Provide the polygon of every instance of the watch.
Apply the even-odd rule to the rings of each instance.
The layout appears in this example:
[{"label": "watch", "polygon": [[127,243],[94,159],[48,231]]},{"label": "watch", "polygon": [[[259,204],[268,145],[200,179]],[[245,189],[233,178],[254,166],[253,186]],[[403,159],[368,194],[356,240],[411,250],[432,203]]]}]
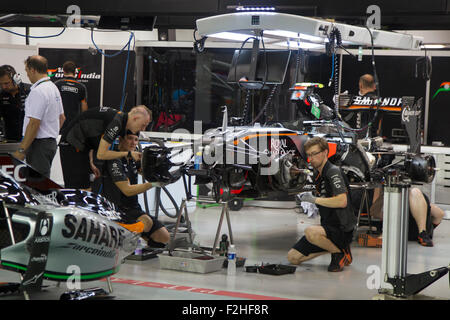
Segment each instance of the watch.
[{"label": "watch", "polygon": [[18,148],[17,152],[18,151],[20,153],[24,154],[25,153],[25,149],[23,148]]}]

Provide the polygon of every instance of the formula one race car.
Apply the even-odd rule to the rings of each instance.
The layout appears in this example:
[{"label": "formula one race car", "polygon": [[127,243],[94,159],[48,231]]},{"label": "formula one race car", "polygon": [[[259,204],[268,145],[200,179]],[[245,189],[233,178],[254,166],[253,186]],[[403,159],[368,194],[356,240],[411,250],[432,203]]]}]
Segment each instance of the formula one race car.
[{"label": "formula one race car", "polygon": [[[296,85],[293,93],[311,120],[302,120],[302,129],[298,130],[289,129],[284,125],[279,123],[262,126],[258,124],[251,126],[228,126],[227,108],[225,106],[222,127],[205,133],[202,143],[204,146],[201,166],[193,164],[187,166],[185,172],[189,175],[196,176],[196,184],[211,184],[213,198],[217,201],[229,201],[235,198],[260,198],[280,194],[294,194],[308,189],[312,186],[310,178],[312,174],[304,148],[305,141],[315,136],[320,136],[328,140],[330,161],[341,168],[349,183],[374,182],[381,182],[395,169],[408,178],[416,181],[430,183],[434,177],[435,169],[434,159],[420,156],[417,148],[411,152],[397,153],[381,149],[383,141],[381,138],[368,138],[364,141],[358,140],[356,133],[338,118],[337,113],[323,103],[318,95],[313,93],[312,87],[319,87],[317,83]],[[413,100],[404,99],[406,104],[402,108],[411,114],[420,115],[420,102],[413,105]],[[416,135],[418,119],[417,115],[415,119],[404,124]],[[393,163],[394,157],[401,157],[399,161]],[[412,107],[416,108],[414,112],[407,111]],[[303,104],[310,108],[304,108]]]},{"label": "formula one race car", "polygon": [[[143,229],[142,223],[128,224],[124,223],[123,214],[115,206],[102,197],[90,192],[71,189],[62,189],[56,184],[41,175],[21,161],[9,156],[14,177],[0,170],[0,258],[1,268],[20,273],[23,281],[15,288],[25,292],[33,292],[41,289],[43,279],[60,282],[69,280],[90,281],[107,277],[117,272],[124,258],[133,253],[137,245],[138,239]],[[12,288],[10,283],[6,287],[0,286],[0,292],[5,292]]]},{"label": "formula one race car", "polygon": [[[330,150],[329,155],[331,161],[340,165],[351,181],[364,181],[369,178],[370,164],[368,157],[362,147],[356,143],[356,136],[352,133],[341,133],[334,129],[334,124],[325,120],[302,122],[309,127],[308,132],[292,130],[282,127],[256,125],[251,126],[228,127],[227,111],[225,106],[222,127],[205,133],[203,141],[202,165],[196,168],[193,164],[188,165],[185,171],[189,175],[196,176],[196,184],[203,184],[212,183],[213,198],[217,201],[228,201],[235,197],[244,198],[261,198],[276,193],[294,194],[302,191],[308,182],[308,177],[312,174],[304,148],[304,144],[307,140],[316,135],[325,137],[328,141]],[[328,133],[316,130],[316,126],[329,127]]]}]

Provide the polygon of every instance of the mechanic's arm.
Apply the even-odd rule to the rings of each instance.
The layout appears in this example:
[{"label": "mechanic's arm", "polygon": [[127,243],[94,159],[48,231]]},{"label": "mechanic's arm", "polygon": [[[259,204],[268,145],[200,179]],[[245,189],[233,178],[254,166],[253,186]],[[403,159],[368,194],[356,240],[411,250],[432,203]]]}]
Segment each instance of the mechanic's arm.
[{"label": "mechanic's arm", "polygon": [[65,123],[66,118],[64,113],[63,113],[59,116],[60,129],[62,128],[64,121]]},{"label": "mechanic's arm", "polygon": [[[118,159],[123,157],[127,157],[128,153],[127,151],[115,151],[109,150],[111,144],[102,138],[101,140],[100,138],[100,143],[97,152],[97,158],[100,160],[111,160]],[[131,154],[134,160],[137,161],[141,159],[141,153],[139,152],[132,151]]]},{"label": "mechanic's arm", "polygon": [[124,195],[128,197],[140,194],[150,189],[155,186],[159,186],[155,183],[155,185],[150,182],[148,182],[140,184],[131,185],[129,180],[125,180],[127,181],[118,181],[114,182],[115,184]]},{"label": "mechanic's arm", "polygon": [[[36,137],[39,129],[41,121],[38,119],[30,117],[30,119],[28,125],[27,125],[24,137],[19,146],[19,148],[23,148],[26,151],[30,146]],[[23,160],[25,159],[25,153],[21,153],[17,151],[12,155],[18,159]]]},{"label": "mechanic's arm", "polygon": [[315,204],[330,208],[345,208],[347,205],[347,195],[346,193],[342,193],[338,195],[337,196],[325,198],[317,197],[315,201]]},{"label": "mechanic's arm", "polygon": [[86,101],[86,99],[83,99],[81,102],[81,112],[87,111],[88,109],[88,105]]}]

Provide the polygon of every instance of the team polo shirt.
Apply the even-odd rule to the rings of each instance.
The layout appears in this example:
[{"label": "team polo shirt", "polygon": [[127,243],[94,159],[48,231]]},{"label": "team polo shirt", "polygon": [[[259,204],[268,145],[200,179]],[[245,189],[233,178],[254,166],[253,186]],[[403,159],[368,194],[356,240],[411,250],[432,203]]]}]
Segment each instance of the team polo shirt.
[{"label": "team polo shirt", "polygon": [[330,198],[328,197],[333,197],[343,193],[347,194],[347,208],[329,208],[321,205],[317,205],[321,218],[321,226],[333,226],[348,231],[352,230],[356,218],[354,215],[348,193],[347,183],[346,182],[339,167],[336,166],[329,161],[327,161],[322,170],[321,174],[316,171],[313,177],[316,188],[316,196]]},{"label": "team polo shirt", "polygon": [[31,90],[25,101],[25,113],[22,134],[25,136],[26,129],[31,117],[40,120],[40,124],[36,139],[51,138],[58,138],[60,127],[60,115],[64,113],[60,92],[54,83],[47,76],[46,78],[41,79],[32,85]]},{"label": "team polo shirt", "polygon": [[139,208],[138,195],[130,196],[125,196],[115,184],[117,182],[130,180],[130,185],[134,185],[138,183],[138,171],[140,167],[140,162],[136,162],[132,159],[120,158],[119,159],[109,160],[105,162],[106,166],[106,176],[104,180],[103,193],[106,198],[118,205],[118,207],[124,209]]},{"label": "team polo shirt", "polygon": [[63,104],[64,112],[66,119],[61,130],[61,131],[65,129],[72,120],[76,118],[81,112],[81,105],[82,101],[87,101],[87,90],[85,85],[79,82],[73,77],[65,77],[61,79],[56,81],[55,84],[58,88],[60,92]]},{"label": "team polo shirt", "polygon": [[103,139],[110,144],[113,144],[116,138],[120,136],[124,137],[126,133],[126,126],[128,118],[128,114],[109,107],[99,107],[97,108],[91,108],[77,116],[74,120],[70,122],[66,128],[62,132],[61,141],[67,142],[80,151],[88,151],[92,149],[97,150],[101,139]]}]

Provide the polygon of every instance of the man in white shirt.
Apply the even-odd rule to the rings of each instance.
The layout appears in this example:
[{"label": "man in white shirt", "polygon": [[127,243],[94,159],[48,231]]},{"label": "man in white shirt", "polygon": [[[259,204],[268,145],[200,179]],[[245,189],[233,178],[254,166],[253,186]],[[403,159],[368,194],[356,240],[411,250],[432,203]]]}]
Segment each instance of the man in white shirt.
[{"label": "man in white shirt", "polygon": [[50,170],[52,161],[57,149],[56,138],[58,137],[59,131],[65,119],[61,97],[58,89],[47,75],[48,63],[46,58],[38,55],[34,55],[27,58],[25,62],[25,69],[32,85],[30,93],[25,101],[25,114],[23,128],[23,139],[20,144],[19,149],[12,155],[21,160],[24,160],[36,170],[45,176],[50,177]]}]

